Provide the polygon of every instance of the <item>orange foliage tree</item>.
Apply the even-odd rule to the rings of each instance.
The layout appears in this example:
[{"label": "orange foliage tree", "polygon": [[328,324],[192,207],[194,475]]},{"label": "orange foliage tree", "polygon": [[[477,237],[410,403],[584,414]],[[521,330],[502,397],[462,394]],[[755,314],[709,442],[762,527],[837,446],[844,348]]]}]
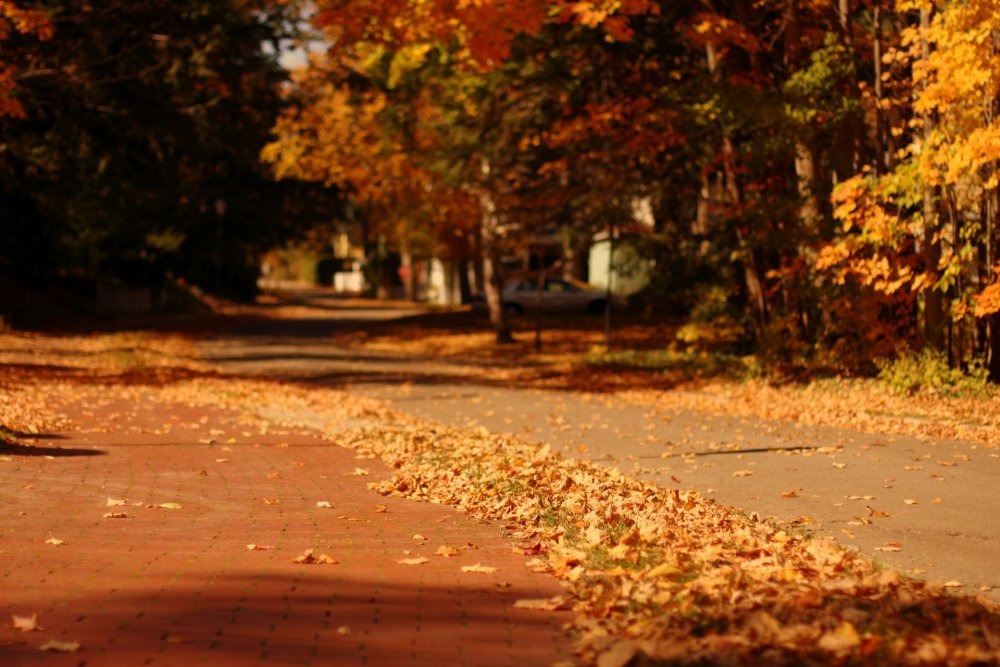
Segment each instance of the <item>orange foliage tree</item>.
[{"label": "orange foliage tree", "polygon": [[29,63],[27,50],[18,42],[23,38],[43,40],[50,39],[54,31],[47,15],[41,11],[19,7],[13,0],[0,0],[0,116],[24,117],[24,108],[17,99],[17,81],[23,66]]}]

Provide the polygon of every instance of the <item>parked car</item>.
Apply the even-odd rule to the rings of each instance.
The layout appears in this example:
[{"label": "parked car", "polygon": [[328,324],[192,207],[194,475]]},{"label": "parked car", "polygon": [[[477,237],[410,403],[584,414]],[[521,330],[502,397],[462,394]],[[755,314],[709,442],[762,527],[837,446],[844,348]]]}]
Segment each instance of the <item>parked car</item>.
[{"label": "parked car", "polygon": [[[604,310],[608,295],[605,290],[581,282],[559,278],[547,278],[541,293],[541,310],[548,312],[600,312]],[[513,315],[535,310],[539,305],[537,280],[525,279],[509,282],[502,291],[502,303],[505,310]],[[623,308],[627,305],[627,299],[618,295],[612,295],[612,307],[616,309]]]}]

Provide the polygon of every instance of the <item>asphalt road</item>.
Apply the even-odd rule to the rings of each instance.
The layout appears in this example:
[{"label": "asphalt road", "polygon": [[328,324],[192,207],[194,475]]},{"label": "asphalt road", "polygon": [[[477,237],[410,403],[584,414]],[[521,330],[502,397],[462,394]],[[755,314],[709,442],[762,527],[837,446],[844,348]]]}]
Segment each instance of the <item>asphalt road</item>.
[{"label": "asphalt road", "polygon": [[257,322],[204,340],[201,351],[231,373],[262,374],[338,387],[384,400],[406,413],[458,427],[479,427],[553,445],[572,457],[586,458],[669,487],[688,488],[744,511],[792,523],[803,530],[830,537],[909,574],[945,582],[960,582],[965,592],[1000,599],[1000,451],[958,441],[923,441],[913,438],[626,404],[605,395],[508,387],[476,379],[472,366],[395,354],[363,354],[329,343],[328,336],[371,320],[401,316],[405,310],[330,307],[318,317]]}]

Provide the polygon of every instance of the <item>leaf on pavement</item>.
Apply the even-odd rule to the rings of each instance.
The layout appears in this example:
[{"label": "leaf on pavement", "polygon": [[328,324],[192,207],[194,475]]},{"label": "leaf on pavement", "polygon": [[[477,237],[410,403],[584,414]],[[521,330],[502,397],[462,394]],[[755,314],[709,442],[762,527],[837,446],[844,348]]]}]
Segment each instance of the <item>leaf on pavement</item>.
[{"label": "leaf on pavement", "polygon": [[258,551],[271,550],[276,547],[269,545],[260,545],[251,543],[246,545],[246,549],[252,551]]},{"label": "leaf on pavement", "polygon": [[126,504],[126,500],[122,499],[107,498],[106,505],[108,507],[124,506]]},{"label": "leaf on pavement", "polygon": [[464,566],[461,568],[462,572],[471,573],[493,573],[497,571],[497,568],[489,566],[484,566],[479,563],[469,566]]},{"label": "leaf on pavement", "polygon": [[566,599],[560,595],[552,598],[536,599],[520,599],[514,602],[514,608],[547,611],[553,611],[564,607],[566,603]]},{"label": "leaf on pavement", "polygon": [[375,512],[378,513],[387,513],[388,507],[387,509],[387,505],[383,504],[378,504],[375,508]]},{"label": "leaf on pavement", "polygon": [[127,518],[127,514],[124,512],[108,512],[103,515],[103,518],[115,518],[113,519]]},{"label": "leaf on pavement", "polygon": [[177,509],[182,509],[182,505],[178,503],[174,502],[170,502],[166,503],[162,503],[157,505],[159,508],[176,510]]},{"label": "leaf on pavement", "polygon": [[274,505],[278,505],[281,503],[280,499],[274,498],[263,498],[263,504],[270,506]]},{"label": "leaf on pavement", "polygon": [[37,623],[37,614],[33,614],[30,616],[24,616],[12,615],[12,624],[13,628],[22,632],[38,631],[44,629]]},{"label": "leaf on pavement", "polygon": [[364,476],[369,475],[369,471],[367,469],[359,468],[355,468],[355,470],[351,473],[350,474],[354,476]]},{"label": "leaf on pavement", "polygon": [[317,501],[316,503],[316,507],[319,508],[333,508],[333,503],[329,501]]},{"label": "leaf on pavement", "polygon": [[396,561],[400,564],[409,565],[419,565],[425,563],[429,561],[429,559],[424,557],[418,557],[416,558],[409,558],[403,559]]},{"label": "leaf on pavement", "polygon": [[44,542],[47,544],[59,546],[66,543],[64,541],[53,536],[51,536]]},{"label": "leaf on pavement", "polygon": [[338,564],[337,560],[326,554],[314,555],[312,549],[308,549],[301,555],[293,559],[292,562],[298,564]]},{"label": "leaf on pavement", "polygon": [[441,545],[435,552],[435,554],[447,557],[457,556],[459,554],[459,550],[453,546],[447,546]]},{"label": "leaf on pavement", "polygon": [[745,469],[743,470],[739,470],[732,473],[732,477],[746,477],[754,475],[754,471]]},{"label": "leaf on pavement", "polygon": [[80,649],[81,645],[80,642],[52,640],[38,647],[42,651],[50,651],[68,653],[75,653]]},{"label": "leaf on pavement", "polygon": [[901,551],[901,546],[899,542],[894,541],[890,541],[883,545],[874,548],[875,551],[886,552],[897,552]]}]

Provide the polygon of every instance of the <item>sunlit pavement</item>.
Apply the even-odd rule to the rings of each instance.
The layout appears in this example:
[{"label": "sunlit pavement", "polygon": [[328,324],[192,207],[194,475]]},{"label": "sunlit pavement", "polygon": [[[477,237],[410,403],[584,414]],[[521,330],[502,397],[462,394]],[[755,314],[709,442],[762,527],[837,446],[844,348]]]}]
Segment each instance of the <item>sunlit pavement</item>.
[{"label": "sunlit pavement", "polygon": [[[250,426],[236,413],[177,404],[119,402],[111,389],[97,400],[67,402],[64,409],[77,428],[38,439],[35,446],[8,448],[0,462],[0,502],[6,508],[0,521],[0,665],[49,665],[548,665],[570,657],[570,639],[560,630],[567,613],[521,610],[512,606],[517,599],[549,597],[562,590],[551,578],[531,572],[497,526],[475,522],[450,507],[381,496],[367,489],[366,482],[389,475],[384,466],[304,431]],[[10,626],[12,616],[37,617],[38,631],[18,632]],[[337,560],[337,564],[294,564],[309,549]],[[496,568],[495,573],[467,573],[460,568],[478,563]],[[54,640],[76,651],[67,654],[39,649]],[[441,546],[456,546],[460,555],[448,558],[434,553]],[[428,560],[414,566],[399,562],[422,557]]]}]

